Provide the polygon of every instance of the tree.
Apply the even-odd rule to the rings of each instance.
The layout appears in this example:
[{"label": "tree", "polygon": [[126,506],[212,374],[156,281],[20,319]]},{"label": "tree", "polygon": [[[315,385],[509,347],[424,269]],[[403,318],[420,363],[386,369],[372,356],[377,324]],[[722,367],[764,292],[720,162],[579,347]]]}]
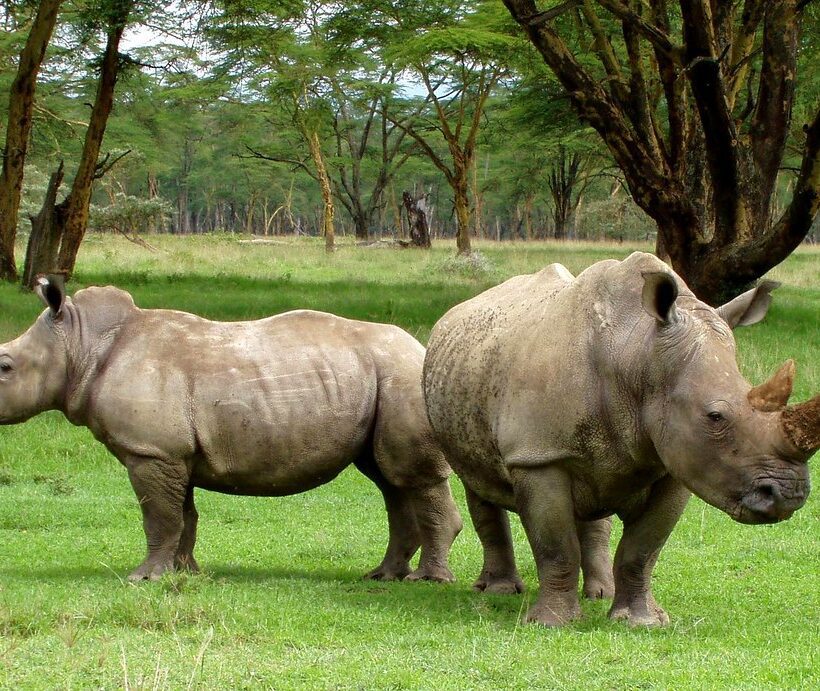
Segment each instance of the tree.
[{"label": "tree", "polygon": [[565,239],[568,235],[569,223],[577,209],[586,182],[588,177],[582,166],[584,161],[578,152],[568,153],[564,146],[559,146],[558,154],[552,164],[547,177],[547,184],[553,200],[554,238],[559,239]]},{"label": "tree", "polygon": [[17,281],[17,272],[14,254],[14,247],[26,156],[31,130],[35,88],[39,71],[56,22],[62,0],[42,0],[39,4],[18,63],[16,76],[10,90],[8,119],[0,180],[0,280]]},{"label": "tree", "polygon": [[120,41],[135,0],[109,0],[109,4],[103,8],[103,19],[106,36],[106,42],[100,63],[100,72],[81,157],[69,194],[59,207],[59,225],[61,240],[57,261],[59,270],[69,278],[73,272],[77,254],[88,224],[90,201],[93,181],[104,173],[106,162],[100,164],[98,160],[107,123],[114,101],[114,92],[123,59],[119,52]]},{"label": "tree", "polygon": [[[517,45],[486,3],[478,3],[465,15],[460,15],[458,8],[450,8],[451,18],[448,24],[445,17],[438,17],[438,22],[419,31],[419,26],[407,22],[393,38],[393,45],[387,56],[395,65],[410,71],[420,78],[432,107],[410,123],[395,123],[410,135],[444,176],[453,193],[453,207],[457,222],[457,249],[460,254],[471,252],[470,233],[469,175],[475,164],[476,143],[485,107],[496,86],[509,69],[505,60],[516,53]],[[443,137],[449,156],[439,153],[434,138]],[[393,18],[400,25],[407,20],[398,10]]]},{"label": "tree", "polygon": [[807,34],[800,48],[800,16],[813,10],[797,0],[766,1],[681,0],[677,12],[664,0],[569,0],[540,12],[534,0],[505,0],[506,6],[561,83],[580,117],[597,130],[622,170],[633,198],[658,224],[658,253],[669,258],[673,266],[700,297],[714,305],[741,292],[746,286],[785,258],[805,238],[820,203],[820,113],[816,107],[806,126],[802,160],[790,204],[778,219],[772,219],[773,195],[786,144],[794,101],[799,47],[807,65],[818,58],[813,34]]}]

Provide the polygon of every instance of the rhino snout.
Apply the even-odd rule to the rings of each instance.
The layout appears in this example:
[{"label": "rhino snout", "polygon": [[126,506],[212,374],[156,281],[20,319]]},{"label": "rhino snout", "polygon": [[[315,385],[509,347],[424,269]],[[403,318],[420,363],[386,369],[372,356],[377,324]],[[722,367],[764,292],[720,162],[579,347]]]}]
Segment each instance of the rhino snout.
[{"label": "rhino snout", "polygon": [[804,504],[809,492],[809,481],[797,481],[786,483],[771,479],[766,479],[758,482],[742,497],[740,504],[741,509],[737,518],[738,522],[751,524],[774,523],[788,519],[792,514]]}]

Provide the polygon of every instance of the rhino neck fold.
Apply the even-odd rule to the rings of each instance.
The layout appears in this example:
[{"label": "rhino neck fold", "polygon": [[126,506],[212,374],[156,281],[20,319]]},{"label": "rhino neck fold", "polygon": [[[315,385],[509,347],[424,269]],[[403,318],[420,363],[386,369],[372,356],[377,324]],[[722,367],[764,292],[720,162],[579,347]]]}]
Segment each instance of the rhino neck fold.
[{"label": "rhino neck fold", "polygon": [[63,406],[63,411],[69,421],[76,425],[87,425],[90,406],[93,402],[93,392],[97,379],[104,369],[125,318],[100,323],[99,319],[89,320],[85,319],[82,310],[68,302],[64,308],[65,312],[63,334],[67,355],[67,382]]}]

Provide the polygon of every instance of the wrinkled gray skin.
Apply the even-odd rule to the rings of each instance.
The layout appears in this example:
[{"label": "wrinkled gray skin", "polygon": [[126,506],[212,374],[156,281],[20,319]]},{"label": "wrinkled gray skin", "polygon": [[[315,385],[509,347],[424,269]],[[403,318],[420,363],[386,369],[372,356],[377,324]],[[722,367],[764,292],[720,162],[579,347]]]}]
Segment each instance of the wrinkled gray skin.
[{"label": "wrinkled gray skin", "polygon": [[[389,540],[384,561],[367,575],[372,578],[454,580],[447,564],[448,551],[462,524],[446,481],[450,471],[427,423],[420,385],[424,348],[398,327],[348,320],[320,312],[296,311],[253,322],[216,323],[180,311],[137,309],[128,293],[112,287],[83,289],[67,300],[54,283],[39,287],[47,308],[23,336],[0,346],[0,423],[17,423],[47,409],[61,410],[73,424],[87,426],[127,469],[141,508],[148,549],[147,558],[129,575],[130,580],[155,579],[170,569],[198,569],[193,553],[197,530],[194,487],[234,494],[266,496],[297,494],[327,482],[353,463],[382,490],[388,514]],[[419,568],[411,572],[409,561],[421,545]]]},{"label": "wrinkled gray skin", "polygon": [[[519,513],[536,560],[541,589],[527,619],[552,627],[579,617],[578,580],[582,569],[587,597],[615,597],[609,617],[643,625],[666,624],[668,617],[651,596],[650,579],[655,560],[693,492],[742,523],[764,523],[786,519],[804,503],[810,487],[806,461],[816,447],[818,398],[791,416],[795,420],[814,419],[814,441],[799,449],[780,425],[795,368],[790,360],[768,384],[751,390],[738,371],[730,325],[755,323],[766,314],[771,284],[749,292],[716,310],[697,300],[676,275],[652,255],[637,253],[622,261],[600,261],[575,278],[558,263],[532,275],[516,277],[450,310],[433,328],[425,361],[424,386],[428,417],[450,463],[465,485],[470,513],[484,548],[484,566],[475,587],[492,592],[516,592],[522,588],[515,566],[506,509]],[[610,514],[620,516],[625,526],[612,569],[608,553]]]}]

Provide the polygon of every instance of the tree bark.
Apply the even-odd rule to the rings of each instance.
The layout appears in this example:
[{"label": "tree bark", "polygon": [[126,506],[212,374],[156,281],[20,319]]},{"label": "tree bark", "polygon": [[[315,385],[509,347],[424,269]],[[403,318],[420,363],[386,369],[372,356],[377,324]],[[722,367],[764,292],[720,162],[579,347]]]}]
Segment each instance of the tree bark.
[{"label": "tree bark", "polygon": [[10,91],[8,119],[0,180],[0,280],[17,281],[17,273],[14,250],[26,155],[32,124],[32,113],[37,76],[53,31],[62,0],[41,0],[25,44],[20,56],[17,72]]},{"label": "tree bark", "polygon": [[57,257],[62,236],[62,224],[59,218],[59,208],[56,204],[56,198],[63,179],[63,161],[51,176],[39,215],[30,217],[32,227],[26,254],[22,282],[25,287],[33,290],[35,278],[40,274],[50,274],[57,273]]},{"label": "tree bark", "polygon": [[308,138],[311,157],[313,161],[320,187],[323,204],[320,231],[325,238],[325,251],[334,252],[335,232],[334,222],[335,210],[333,200],[331,180],[328,175],[318,135],[314,130]]},{"label": "tree bark", "polygon": [[471,253],[470,222],[470,210],[468,192],[468,169],[456,163],[454,167],[454,174],[452,184],[452,188],[454,196],[454,209],[457,222],[456,241],[458,255]]},{"label": "tree bark", "polygon": [[87,227],[90,201],[93,183],[99,173],[98,160],[107,123],[113,104],[114,92],[121,64],[119,44],[133,5],[133,0],[119,0],[113,8],[107,32],[106,46],[102,58],[102,65],[80,162],[69,195],[61,204],[61,220],[64,230],[58,258],[59,269],[64,272],[67,280],[72,276],[80,245]]}]

